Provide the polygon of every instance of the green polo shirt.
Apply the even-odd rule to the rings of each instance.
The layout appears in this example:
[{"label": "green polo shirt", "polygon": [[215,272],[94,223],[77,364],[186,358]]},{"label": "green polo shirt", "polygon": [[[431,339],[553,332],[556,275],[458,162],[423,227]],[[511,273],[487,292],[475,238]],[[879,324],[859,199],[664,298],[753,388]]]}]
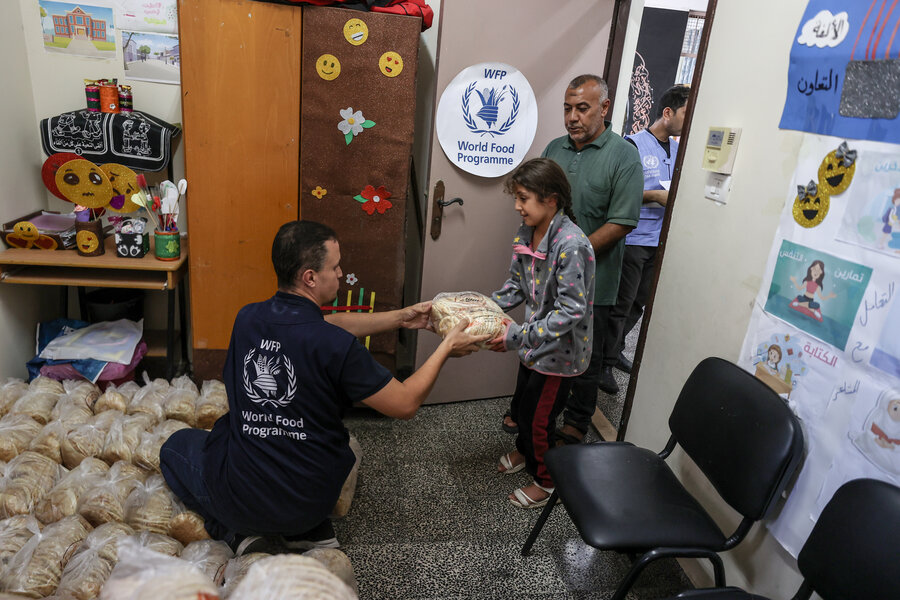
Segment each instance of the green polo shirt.
[{"label": "green polo shirt", "polygon": [[[607,120],[604,132],[594,141],[577,150],[568,135],[552,140],[545,149],[542,156],[553,160],[559,164],[567,174],[572,189],[573,211],[577,219],[577,223],[587,235],[609,222],[635,228],[639,220],[642,201],[644,180],[641,160],[637,148],[612,131]],[[624,237],[615,246],[607,251],[596,255],[594,305],[614,305],[616,301],[625,245]]]}]

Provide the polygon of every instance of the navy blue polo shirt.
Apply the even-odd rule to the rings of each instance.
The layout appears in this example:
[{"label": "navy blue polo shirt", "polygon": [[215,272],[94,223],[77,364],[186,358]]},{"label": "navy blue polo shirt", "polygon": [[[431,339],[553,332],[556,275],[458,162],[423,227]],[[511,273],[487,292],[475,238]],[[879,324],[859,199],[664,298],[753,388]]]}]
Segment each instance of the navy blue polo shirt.
[{"label": "navy blue polo shirt", "polygon": [[375,394],[390,382],[393,375],[375,360],[352,334],[325,321],[318,305],[303,297],[278,291],[270,300],[245,306],[236,317],[223,374],[229,400],[229,412],[216,422],[205,446],[204,478],[217,516],[229,527],[244,533],[297,535],[315,526],[331,512],[355,460],[342,419],[346,408]]}]

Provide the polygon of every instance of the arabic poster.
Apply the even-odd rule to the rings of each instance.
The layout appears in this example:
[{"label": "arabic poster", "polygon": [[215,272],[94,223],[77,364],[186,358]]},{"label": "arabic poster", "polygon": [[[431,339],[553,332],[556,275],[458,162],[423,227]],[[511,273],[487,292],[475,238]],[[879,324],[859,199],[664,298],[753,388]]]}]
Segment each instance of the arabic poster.
[{"label": "arabic poster", "polygon": [[125,30],[151,32],[177,35],[178,30],[177,15],[177,0],[115,0],[117,17],[120,28]]},{"label": "arabic poster", "polygon": [[123,57],[126,75],[129,79],[174,84],[180,84],[180,47],[178,37],[173,35],[141,32],[123,31]]},{"label": "arabic poster", "polygon": [[40,16],[44,47],[47,52],[94,58],[115,58],[117,48],[115,23],[112,9],[79,3],[78,4],[45,0],[39,0],[38,5]]},{"label": "arabic poster", "polygon": [[[892,237],[879,246],[885,223],[881,220],[896,188],[900,188],[900,168],[893,168],[898,149],[890,144],[806,134],[797,156],[795,171],[785,195],[784,207],[737,363],[776,391],[800,418],[807,443],[807,457],[793,488],[777,517],[767,523],[772,535],[795,557],[823,507],[840,484],[857,477],[875,477],[900,485],[900,305],[896,300],[900,275],[900,256],[889,248]],[[800,187],[810,204],[800,202]],[[808,188],[811,183],[817,189],[810,195]],[[803,211],[819,211],[813,217]]]},{"label": "arabic poster", "polygon": [[900,11],[884,10],[884,2],[810,0],[799,24],[790,55],[786,97],[780,128],[857,139],[900,143],[900,36],[895,36],[900,22]]},{"label": "arabic poster", "polygon": [[775,267],[765,307],[765,311],[842,350],[845,346],[871,274],[871,268],[838,258],[832,255],[784,240]]}]

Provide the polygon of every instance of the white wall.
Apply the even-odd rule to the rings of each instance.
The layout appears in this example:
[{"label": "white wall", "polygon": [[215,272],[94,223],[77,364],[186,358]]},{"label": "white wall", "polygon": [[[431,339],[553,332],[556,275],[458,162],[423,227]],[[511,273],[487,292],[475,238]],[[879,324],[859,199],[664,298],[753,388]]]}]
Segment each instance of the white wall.
[{"label": "white wall", "polygon": [[[706,356],[719,356],[736,362],[748,323],[753,301],[759,289],[767,257],[785,201],[801,139],[798,132],[777,129],[785,96],[789,51],[806,3],[768,0],[757,2],[722,1],[718,3],[689,136],[662,267],[626,439],[640,445],[660,450],[669,436],[667,419],[678,391],[694,366]],[[800,579],[793,560],[759,524],[739,548],[723,555],[729,582],[777,599],[792,596]],[[725,206],[718,206],[702,196],[707,173],[699,168],[707,130],[711,126],[743,127],[734,170],[733,188]],[[694,465],[679,452],[671,460],[685,485],[698,495],[724,529],[734,528],[738,519],[730,509],[720,503]],[[758,22],[766,14],[764,34],[747,24]],[[708,573],[708,563],[700,563]]]}]

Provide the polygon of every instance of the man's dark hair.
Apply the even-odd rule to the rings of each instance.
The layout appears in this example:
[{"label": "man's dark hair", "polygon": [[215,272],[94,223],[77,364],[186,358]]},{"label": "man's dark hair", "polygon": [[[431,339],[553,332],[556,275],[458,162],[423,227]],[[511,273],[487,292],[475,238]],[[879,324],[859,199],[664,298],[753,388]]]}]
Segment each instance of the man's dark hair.
[{"label": "man's dark hair", "polygon": [[518,184],[538,196],[542,204],[547,198],[555,197],[557,201],[557,210],[562,210],[574,223],[575,219],[572,208],[571,187],[565,172],[556,162],[547,158],[534,158],[520,165],[508,176],[504,183],[504,190],[514,196]]},{"label": "man's dark hair", "polygon": [[602,77],[592,74],[583,74],[576,77],[569,83],[568,88],[571,89],[576,89],[589,82],[594,82],[601,88],[602,94],[601,101],[607,99],[609,93],[607,84]]},{"label": "man's dark hair", "polygon": [[315,271],[321,271],[327,253],[324,242],[331,240],[337,241],[336,233],[328,226],[312,221],[290,221],[281,226],[277,233],[273,242],[271,255],[278,282],[279,288],[289,288],[293,286],[298,273],[311,269]]},{"label": "man's dark hair", "polygon": [[686,105],[690,92],[690,87],[685,85],[675,85],[664,92],[657,106],[657,119],[662,118],[665,108],[670,108],[673,112]]}]

